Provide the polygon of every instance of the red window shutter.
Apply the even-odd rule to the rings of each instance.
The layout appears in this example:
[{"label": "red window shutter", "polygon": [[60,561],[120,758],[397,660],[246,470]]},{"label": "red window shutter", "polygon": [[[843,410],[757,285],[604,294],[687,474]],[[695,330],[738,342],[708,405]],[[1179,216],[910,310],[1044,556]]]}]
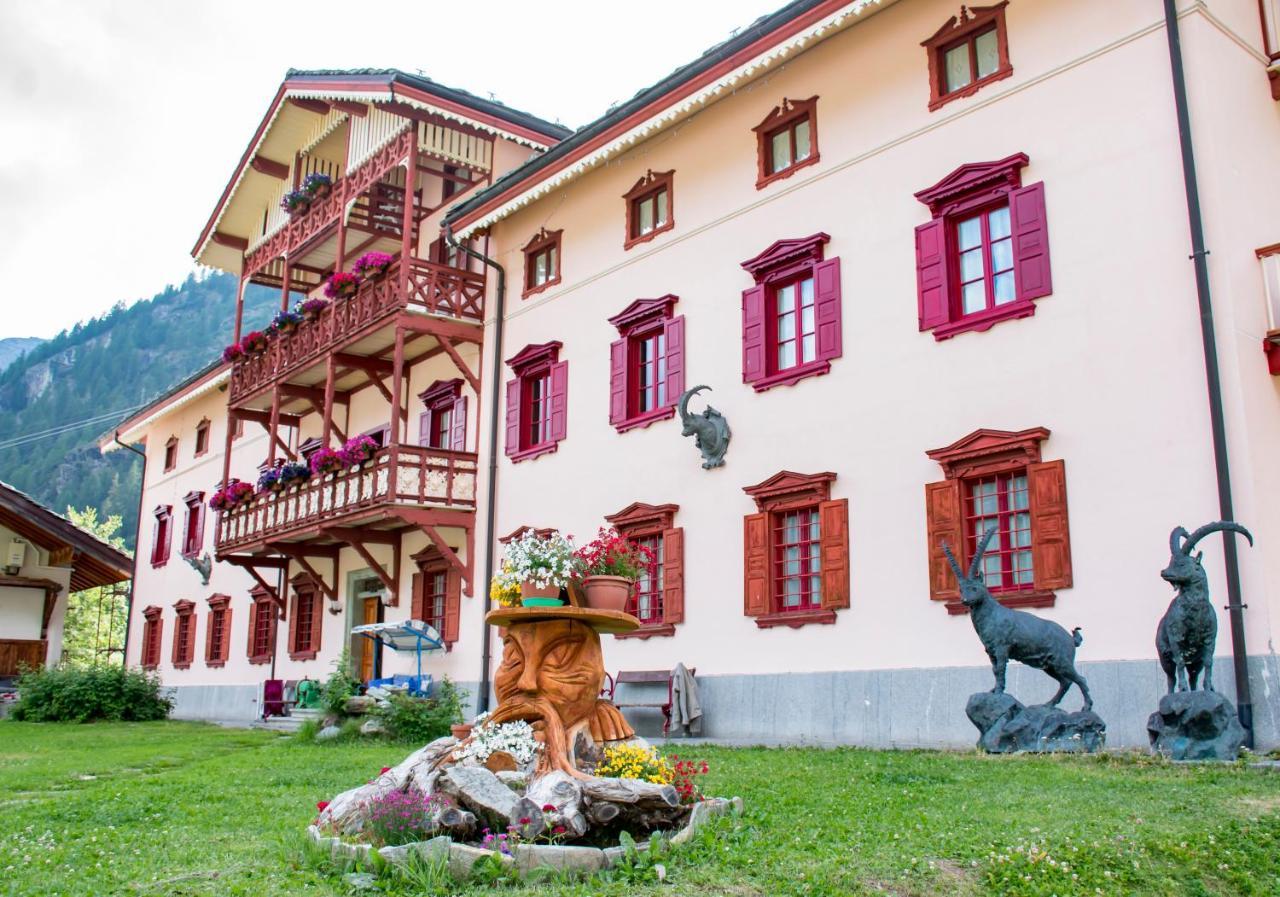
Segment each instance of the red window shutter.
[{"label": "red window shutter", "polygon": [[931,600],[958,601],[960,596],[957,582],[942,549],[944,539],[960,563],[964,563],[963,552],[964,537],[960,480],[946,480],[926,485],[926,502],[929,584]]},{"label": "red window shutter", "polygon": [[610,346],[610,401],[609,420],[612,425],[624,422],[627,417],[627,340],[623,338],[612,342]]},{"label": "red window shutter", "polygon": [[232,608],[228,605],[224,611],[222,639],[218,646],[218,653],[216,659],[224,663],[228,660],[229,656],[231,632],[232,614]]},{"label": "red window shutter", "polygon": [[1072,584],[1072,576],[1065,479],[1065,466],[1062,460],[1028,465],[1028,487],[1031,515],[1032,555],[1035,587],[1041,589],[1069,588]]},{"label": "red window shutter", "polygon": [[449,448],[455,451],[465,451],[467,427],[467,396],[459,396],[454,401],[452,406]]},{"label": "red window shutter", "polygon": [[215,646],[213,640],[215,611],[211,610],[206,616],[206,649],[204,655],[204,661],[207,663],[214,660],[215,654],[214,650]]},{"label": "red window shutter", "polygon": [[550,374],[550,420],[549,425],[551,441],[562,441],[567,435],[567,395],[568,377],[567,372],[568,364],[567,360],[551,365]]},{"label": "red window shutter", "polygon": [[515,455],[519,451],[520,445],[521,406],[521,396],[522,392],[520,379],[516,378],[507,382],[507,389],[505,453],[509,456]]},{"label": "red window shutter", "polygon": [[744,517],[744,614],[751,617],[763,615],[769,611],[768,523],[769,515],[765,512]]},{"label": "red window shutter", "polygon": [[665,322],[666,364],[666,399],[668,404],[674,405],[685,389],[685,380],[684,357],[685,339],[684,330],[685,320],[683,316],[677,316]]},{"label": "red window shutter", "polygon": [[948,271],[946,249],[946,223],[944,219],[937,219],[915,228],[919,327],[920,331],[926,331],[948,322],[950,318],[950,279]]},{"label": "red window shutter", "polygon": [[163,622],[162,618],[157,617],[154,623],[154,631],[151,646],[151,662],[153,666],[158,666],[160,661],[162,640],[163,636]]},{"label": "red window shutter", "polygon": [[848,517],[848,499],[840,499],[821,503],[819,507],[822,584],[821,605],[823,609],[841,609],[850,607],[850,583]]},{"label": "red window shutter", "polygon": [[199,553],[204,541],[204,529],[206,508],[202,500],[196,505],[195,512],[195,527],[194,540],[192,546],[193,553]]},{"label": "red window shutter", "polygon": [[154,518],[153,537],[151,553],[151,561],[153,565],[158,564],[162,562],[160,551],[162,529],[165,525],[163,518],[157,517]]},{"label": "red window shutter", "polygon": [[759,285],[742,292],[743,382],[750,383],[765,377],[767,371],[766,362],[766,287]]},{"label": "red window shutter", "polygon": [[1015,280],[1018,300],[1028,300],[1049,295],[1052,290],[1043,181],[1014,191],[1009,194],[1014,257]]},{"label": "red window shutter", "polygon": [[292,618],[289,623],[289,652],[296,652],[301,650],[299,636],[299,620],[301,615],[299,612],[299,606],[305,599],[303,595],[295,592],[293,600],[293,611]]},{"label": "red window shutter", "polygon": [[175,616],[175,625],[172,636],[171,663],[175,665],[180,664],[182,660],[180,649],[180,634],[183,624],[182,615]]},{"label": "red window shutter", "polygon": [[411,619],[422,621],[425,620],[424,614],[425,596],[425,583],[426,577],[423,572],[413,573],[411,589],[411,608],[410,615]]},{"label": "red window shutter", "polygon": [[172,514],[165,516],[161,537],[161,543],[160,548],[161,554],[160,563],[167,563],[169,558],[172,540]]},{"label": "red window shutter", "polygon": [[254,656],[254,649],[255,633],[257,628],[259,615],[262,611],[261,602],[254,601],[251,607],[251,611],[249,621],[247,645],[247,655],[251,660]]},{"label": "red window shutter", "polygon": [[817,330],[817,359],[822,360],[832,360],[842,355],[842,326],[840,258],[833,258],[815,264],[814,270],[816,326]]},{"label": "red window shutter", "polygon": [[663,608],[664,622],[668,624],[683,623],[684,612],[683,545],[683,528],[672,528],[664,531],[662,537],[663,559]]},{"label": "red window shutter", "polygon": [[311,633],[310,651],[319,653],[321,647],[322,626],[324,614],[323,602],[319,591],[313,591],[308,599],[312,602]]},{"label": "red window shutter", "polygon": [[418,445],[425,447],[430,445],[431,425],[432,412],[429,410],[421,413],[419,419],[419,428]]},{"label": "red window shutter", "polygon": [[446,585],[444,602],[442,638],[448,646],[458,641],[459,635],[461,592],[461,576],[458,570],[451,566],[446,575]]}]

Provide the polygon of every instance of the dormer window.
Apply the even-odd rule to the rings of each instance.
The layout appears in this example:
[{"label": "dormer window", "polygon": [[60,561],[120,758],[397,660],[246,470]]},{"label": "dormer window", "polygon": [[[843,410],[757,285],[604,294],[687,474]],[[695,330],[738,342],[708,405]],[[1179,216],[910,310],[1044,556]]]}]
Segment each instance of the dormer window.
[{"label": "dormer window", "polygon": [[754,130],[757,136],[758,167],[757,190],[774,181],[788,177],[799,169],[819,162],[816,113],[817,95],[805,100],[784,99],[780,105],[774,108]]},{"label": "dormer window", "polygon": [[202,420],[197,426],[195,433],[195,457],[200,457],[206,454],[209,449],[210,433],[210,422],[207,418]]},{"label": "dormer window", "polygon": [[955,99],[970,96],[988,84],[1011,75],[1004,10],[1007,4],[1006,0],[995,5],[983,7],[961,7],[960,14],[952,17],[932,36],[922,43],[927,52],[930,83],[930,112]]},{"label": "dormer window", "polygon": [[179,441],[176,436],[171,436],[165,445],[164,450],[163,472],[170,472],[176,468],[178,455]]},{"label": "dormer window", "polygon": [[651,169],[625,194],[627,227],[624,249],[649,240],[674,226],[672,199],[674,171],[654,173]]},{"label": "dormer window", "polygon": [[523,297],[528,297],[559,283],[561,279],[560,260],[561,230],[549,231],[543,229],[526,244],[523,250],[525,257],[525,272]]}]

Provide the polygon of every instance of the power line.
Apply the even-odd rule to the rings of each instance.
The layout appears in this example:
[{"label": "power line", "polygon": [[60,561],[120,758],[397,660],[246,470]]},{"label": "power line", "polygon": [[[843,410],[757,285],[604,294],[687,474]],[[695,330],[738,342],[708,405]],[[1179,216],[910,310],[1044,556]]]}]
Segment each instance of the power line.
[{"label": "power line", "polygon": [[145,406],[141,404],[120,410],[109,412],[33,433],[25,434],[0,441],[0,450],[27,445],[48,438],[61,435],[94,424],[100,424],[106,421],[120,418]]}]

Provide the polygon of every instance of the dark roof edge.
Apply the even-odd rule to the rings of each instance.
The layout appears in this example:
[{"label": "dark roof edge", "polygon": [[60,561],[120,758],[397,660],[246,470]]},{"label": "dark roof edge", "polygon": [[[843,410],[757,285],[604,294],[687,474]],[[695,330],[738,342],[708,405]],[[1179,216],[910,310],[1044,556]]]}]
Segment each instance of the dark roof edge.
[{"label": "dark roof edge", "polygon": [[154,396],[141,407],[120,420],[100,435],[96,441],[99,445],[125,428],[125,424],[148,415],[158,406],[224,367],[229,367],[229,363],[219,358],[197,370],[196,372],[173,384]]},{"label": "dark roof edge", "polygon": [[127,580],[132,574],[133,561],[131,557],[83,529],[10,484],[0,481],[0,507],[6,507],[42,527],[77,550],[90,555],[99,562],[117,571],[123,571]]}]

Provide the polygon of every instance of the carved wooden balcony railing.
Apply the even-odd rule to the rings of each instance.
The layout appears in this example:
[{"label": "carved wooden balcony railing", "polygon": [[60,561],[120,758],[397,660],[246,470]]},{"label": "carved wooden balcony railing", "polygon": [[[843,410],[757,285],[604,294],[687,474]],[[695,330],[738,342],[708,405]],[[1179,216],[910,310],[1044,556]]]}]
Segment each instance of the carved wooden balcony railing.
[{"label": "carved wooden balcony railing", "polygon": [[359,197],[384,175],[407,158],[417,131],[406,122],[405,130],[353,171],[335,181],[329,194],[320,200],[313,202],[307,211],[290,217],[287,223],[246,254],[244,269],[246,275],[253,275],[274,259],[291,253],[337,220],[348,202]]},{"label": "carved wooden balcony railing", "polygon": [[246,504],[218,514],[216,549],[221,554],[270,541],[294,541],[303,531],[369,516],[369,512],[398,507],[429,507],[471,511],[475,509],[477,454],[402,445],[381,448],[373,458],[360,467],[316,478],[276,495],[259,495]]},{"label": "carved wooden balcony railing", "polygon": [[314,321],[305,321],[292,333],[278,335],[271,339],[264,353],[233,363],[228,399],[233,403],[274,382],[285,379],[293,373],[356,340],[403,310],[418,310],[478,324],[484,319],[484,275],[411,258],[407,290],[398,261],[381,277],[363,284],[352,298],[333,301]]},{"label": "carved wooden balcony railing", "polygon": [[0,639],[0,676],[16,676],[23,667],[34,669],[44,665],[48,645],[46,640],[40,639],[25,640],[19,639]]}]

